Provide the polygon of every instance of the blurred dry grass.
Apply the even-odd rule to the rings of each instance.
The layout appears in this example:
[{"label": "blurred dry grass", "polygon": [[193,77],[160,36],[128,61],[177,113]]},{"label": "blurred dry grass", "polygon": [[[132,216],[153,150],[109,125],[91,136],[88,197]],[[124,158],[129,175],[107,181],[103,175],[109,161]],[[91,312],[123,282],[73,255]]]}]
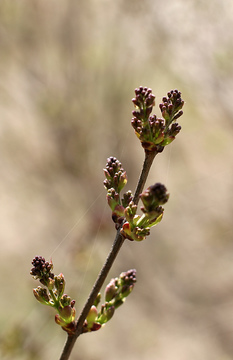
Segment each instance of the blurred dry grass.
[{"label": "blurred dry grass", "polygon": [[106,327],[99,332],[80,337],[71,359],[118,359],[203,360],[227,360],[233,358],[233,244],[232,239],[233,187],[232,152],[233,90],[233,4],[231,0],[206,2],[181,0],[167,2],[147,0],[90,1],[0,0],[0,150],[1,166],[0,170],[1,292],[1,319],[2,359],[58,359],[66,336],[53,321],[54,313],[34,301],[31,289],[37,284],[29,277],[30,263],[34,255],[52,256],[56,273],[63,272],[67,280],[67,292],[77,299],[77,309],[81,308],[114,237],[114,231],[106,205],[102,170],[109,155],[117,156],[128,173],[130,189],[134,190],[144,156],[130,125],[133,91],[139,85],[152,87],[158,102],[172,88],[179,88],[185,101],[185,115],[181,119],[182,131],[175,142],[156,160],[148,184],[158,181],[165,182],[171,194],[163,221],[144,243],[126,243],[111,273],[113,277],[133,266],[138,270],[138,282],[134,292]]}]

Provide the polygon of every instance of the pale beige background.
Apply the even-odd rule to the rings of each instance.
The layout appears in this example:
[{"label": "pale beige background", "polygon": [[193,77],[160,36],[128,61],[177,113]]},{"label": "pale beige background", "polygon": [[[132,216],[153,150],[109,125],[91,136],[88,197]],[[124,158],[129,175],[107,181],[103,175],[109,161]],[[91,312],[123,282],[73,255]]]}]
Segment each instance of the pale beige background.
[{"label": "pale beige background", "polygon": [[233,152],[232,148],[233,122],[233,2],[229,0],[220,1],[176,0],[171,1],[107,0],[0,0],[0,192],[1,290],[0,305],[1,359],[58,359],[65,340],[65,334],[54,322],[55,313],[35,301],[31,289],[38,285],[29,275],[32,257],[39,254],[53,259],[55,273],[63,272],[67,281],[66,292],[77,300],[77,311],[81,309],[85,299],[111,245],[115,232],[110,213],[105,203],[105,191],[102,186],[104,165],[108,156],[116,156],[127,170],[129,179],[127,189],[134,190],[143,160],[143,153],[130,125],[134,88],[141,85],[151,87],[156,97],[156,113],[161,99],[171,88],[179,88],[185,101],[184,115],[180,120],[183,129],[175,141],[156,160],[147,183],[163,182],[171,194],[162,223],[155,229],[147,240],[141,243],[126,242],[108,279],[130,268],[137,268],[139,282],[123,307],[118,309],[112,320],[99,332],[80,336],[70,360],[117,360],[123,358],[129,360],[229,360],[233,358],[233,241],[232,237],[233,191]]}]

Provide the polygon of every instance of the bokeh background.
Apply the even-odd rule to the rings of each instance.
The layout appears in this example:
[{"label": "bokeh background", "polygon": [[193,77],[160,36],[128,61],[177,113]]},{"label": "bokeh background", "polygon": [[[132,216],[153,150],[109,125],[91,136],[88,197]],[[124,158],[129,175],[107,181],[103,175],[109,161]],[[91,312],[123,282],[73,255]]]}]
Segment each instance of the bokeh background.
[{"label": "bokeh background", "polygon": [[103,170],[108,156],[116,156],[122,163],[128,174],[128,189],[134,190],[145,155],[130,125],[134,89],[140,85],[151,87],[157,98],[155,112],[159,115],[158,104],[170,89],[179,88],[185,101],[184,115],[180,120],[183,129],[175,141],[156,158],[147,183],[163,182],[171,193],[162,223],[152,230],[150,237],[141,243],[126,242],[107,280],[131,268],[137,268],[138,281],[132,294],[105,327],[98,332],[81,336],[76,344],[70,360],[128,359],[161,360],[229,360],[233,358],[233,241],[232,237],[233,191],[233,2],[229,0],[202,1],[198,0],[118,0],[114,1],[104,0],[0,0],[0,236],[1,246],[0,259],[1,285],[0,308],[0,349],[1,359],[24,360],[59,359],[67,335],[54,323],[54,311],[39,304],[32,295],[32,288],[38,285],[29,275],[32,258],[37,254],[53,260],[55,274],[63,272],[67,281],[66,292],[77,301],[76,311],[80,311],[113,241],[115,231],[105,199],[106,193],[103,187]]}]

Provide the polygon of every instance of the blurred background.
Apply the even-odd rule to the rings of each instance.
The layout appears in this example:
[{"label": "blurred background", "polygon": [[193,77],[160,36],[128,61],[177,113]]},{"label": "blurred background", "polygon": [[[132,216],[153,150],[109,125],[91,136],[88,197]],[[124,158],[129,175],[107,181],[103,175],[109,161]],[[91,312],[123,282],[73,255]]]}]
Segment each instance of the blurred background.
[{"label": "blurred background", "polygon": [[151,87],[156,97],[155,112],[159,115],[158,105],[169,90],[176,88],[180,90],[185,101],[184,114],[179,120],[182,130],[175,141],[156,158],[147,183],[148,186],[156,182],[164,183],[171,195],[165,207],[164,219],[144,242],[140,243],[126,241],[109,275],[108,280],[131,268],[136,268],[138,281],[133,292],[107,325],[98,332],[80,336],[70,360],[128,359],[161,360],[227,360],[233,358],[233,243],[232,239],[233,187],[233,153],[232,146],[233,122],[233,4],[231,0],[214,0],[207,2],[196,0],[159,1],[155,0],[78,0],[24,0],[18,1],[0,0],[0,236],[1,246],[0,349],[1,359],[37,360],[46,359],[59,359],[67,335],[54,322],[55,311],[37,303],[32,294],[32,288],[39,284],[29,276],[32,258],[37,254],[53,260],[55,274],[64,273],[67,282],[66,293],[76,300],[76,310],[80,311],[111,246],[115,233],[103,186],[103,170],[108,156],[117,156],[128,174],[127,190],[134,191],[145,155],[130,125],[134,89],[140,85]]}]

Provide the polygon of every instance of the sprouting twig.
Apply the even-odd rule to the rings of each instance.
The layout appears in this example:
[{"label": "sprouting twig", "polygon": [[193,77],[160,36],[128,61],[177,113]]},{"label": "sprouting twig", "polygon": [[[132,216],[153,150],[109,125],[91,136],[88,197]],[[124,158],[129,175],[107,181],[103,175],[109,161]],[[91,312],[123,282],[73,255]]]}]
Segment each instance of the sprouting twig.
[{"label": "sprouting twig", "polygon": [[[77,321],[76,326],[76,330],[74,335],[68,335],[63,351],[61,355],[60,360],[68,360],[71,353],[73,347],[77,339],[81,333],[83,324],[88,313],[105,280],[115,260],[120,249],[123,244],[125,239],[121,234],[119,229],[117,232],[114,242],[105,263],[102,268],[94,285],[85,304]],[[139,195],[142,191],[145,183],[147,179],[150,169],[154,159],[155,153],[153,157],[151,154],[146,154],[145,159],[141,173],[136,190],[134,199],[134,203],[138,204],[139,199]]]}]

